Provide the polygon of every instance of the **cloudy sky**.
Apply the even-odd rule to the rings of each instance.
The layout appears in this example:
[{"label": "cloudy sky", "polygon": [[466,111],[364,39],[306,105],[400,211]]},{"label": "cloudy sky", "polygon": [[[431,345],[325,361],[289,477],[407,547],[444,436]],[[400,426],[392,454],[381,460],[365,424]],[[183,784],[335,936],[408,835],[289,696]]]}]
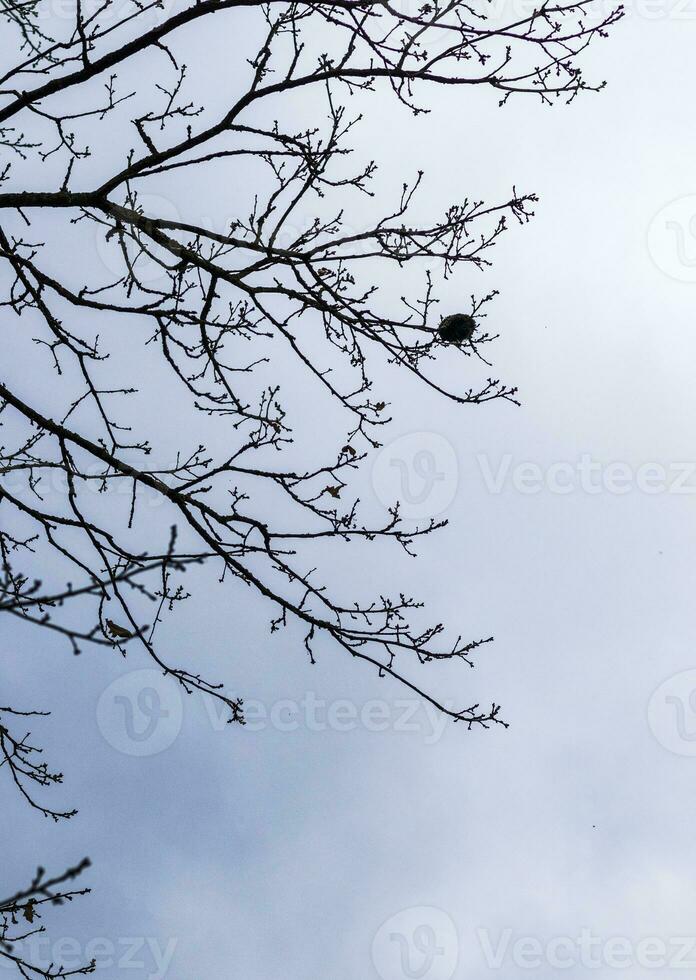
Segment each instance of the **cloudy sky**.
[{"label": "cloudy sky", "polygon": [[[1,877],[19,883],[40,853],[55,866],[89,855],[94,863],[91,898],[53,916],[41,956],[96,955],[105,976],[176,980],[241,977],[251,980],[479,980],[528,976],[667,977],[696,960],[694,819],[696,775],[696,625],[693,612],[693,558],[696,533],[696,386],[696,136],[691,107],[696,84],[696,7],[691,0],[636,0],[610,38],[593,46],[587,69],[610,83],[604,92],[551,111],[518,99],[503,111],[477,92],[438,92],[430,114],[413,121],[377,97],[360,135],[387,172],[423,166],[428,206],[437,211],[460,193],[498,200],[514,186],[541,195],[534,221],[504,237],[491,270],[463,283],[466,292],[499,288],[488,325],[500,332],[495,371],[521,388],[522,408],[501,404],[459,412],[428,396],[395,391],[393,429],[371,475],[376,506],[403,490],[417,517],[444,514],[452,523],[403,573],[441,618],[460,623],[470,636],[496,635],[476,669],[433,667],[432,687],[456,704],[499,702],[510,728],[467,733],[406,700],[403,691],[335,655],[310,667],[295,645],[267,634],[268,611],[250,597],[232,604],[211,588],[169,638],[173,662],[192,656],[248,700],[250,725],[225,729],[210,703],[180,696],[135,656],[124,661],[101,650],[76,659],[35,631],[3,623],[3,699],[16,705],[52,706],[54,716],[34,728],[67,775],[61,798],[81,812],[62,829],[32,819],[10,794],[3,795],[2,823],[24,828]],[[391,571],[385,566],[368,572],[376,581]]]}]

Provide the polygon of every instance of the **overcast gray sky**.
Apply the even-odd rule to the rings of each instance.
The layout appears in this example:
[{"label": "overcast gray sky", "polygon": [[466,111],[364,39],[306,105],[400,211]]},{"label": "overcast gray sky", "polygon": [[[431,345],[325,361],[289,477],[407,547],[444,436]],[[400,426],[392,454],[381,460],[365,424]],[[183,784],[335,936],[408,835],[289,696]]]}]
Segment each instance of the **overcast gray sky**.
[{"label": "overcast gray sky", "polygon": [[[360,133],[387,172],[426,169],[425,203],[436,212],[461,193],[498,200],[514,185],[541,195],[535,221],[503,238],[492,270],[465,282],[465,291],[500,288],[488,325],[498,331],[496,374],[521,386],[522,408],[501,404],[461,411],[397,390],[391,437],[372,473],[376,507],[400,488],[419,517],[443,512],[452,523],[405,571],[438,617],[461,622],[471,636],[496,634],[475,670],[432,667],[433,686],[458,705],[496,700],[511,728],[468,733],[405,701],[403,691],[335,655],[310,667],[294,643],[269,637],[264,604],[232,605],[211,589],[169,638],[173,662],[192,653],[250,702],[250,726],[223,730],[212,708],[141,672],[148,663],[95,652],[76,660],[46,637],[15,625],[3,635],[3,684],[11,703],[54,706],[54,718],[35,727],[66,774],[65,801],[80,806],[79,816],[61,829],[31,821],[16,799],[3,795],[3,815],[26,826],[25,845],[8,854],[7,880],[21,881],[38,854],[52,855],[55,865],[91,855],[93,896],[50,919],[50,949],[69,963],[74,953],[96,954],[108,977],[184,979],[242,977],[248,980],[465,980],[537,976],[673,976],[683,961],[696,968],[694,793],[696,779],[696,672],[693,578],[696,493],[696,385],[696,134],[691,109],[696,83],[696,4],[656,2],[630,5],[626,19],[593,49],[587,68],[610,83],[605,92],[550,111],[518,98],[502,111],[476,92],[438,91],[430,115],[413,121],[378,96]],[[146,728],[153,684],[168,715]],[[372,567],[366,574],[378,581],[389,569]]]}]

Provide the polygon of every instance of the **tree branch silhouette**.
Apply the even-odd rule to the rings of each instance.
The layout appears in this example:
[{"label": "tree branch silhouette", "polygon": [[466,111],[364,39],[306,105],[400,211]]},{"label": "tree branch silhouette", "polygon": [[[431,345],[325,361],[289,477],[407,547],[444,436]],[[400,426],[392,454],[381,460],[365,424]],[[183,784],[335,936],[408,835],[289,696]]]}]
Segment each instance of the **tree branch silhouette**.
[{"label": "tree branch silhouette", "polygon": [[[483,328],[494,293],[472,299],[465,313],[478,328],[464,344],[447,343],[438,332],[441,283],[461,270],[486,268],[502,234],[532,217],[536,195],[515,190],[494,204],[463,196],[426,224],[416,219],[425,176],[420,172],[396,179],[391,202],[375,199],[376,161],[353,164],[359,128],[373,92],[386,88],[414,117],[426,112],[435,86],[491,90],[499,105],[529,95],[548,105],[603,88],[583,76],[580,62],[589,44],[603,39],[623,14],[594,2],[540,5],[532,14],[494,23],[489,5],[450,0],[401,6],[388,0],[203,0],[174,10],[166,1],[102,0],[78,3],[67,18],[51,16],[50,0],[0,0],[3,48],[0,58],[0,320],[4,338],[0,382],[0,612],[62,637],[75,655],[91,644],[121,652],[137,648],[187,693],[201,692],[224,705],[229,723],[244,721],[243,696],[203,677],[195,665],[173,665],[159,639],[164,616],[195,593],[196,570],[213,567],[222,583],[245,587],[268,603],[273,633],[291,624],[301,630],[300,647],[312,661],[331,647],[396,680],[467,727],[504,724],[496,701],[450,708],[434,694],[420,666],[438,660],[473,662],[488,638],[448,637],[444,623],[424,621],[421,601],[390,585],[375,595],[348,595],[332,571],[338,549],[351,547],[361,556],[384,543],[412,556],[418,539],[443,527],[445,521],[404,522],[397,499],[385,519],[376,519],[355,488],[390,421],[386,379],[399,371],[458,407],[517,400],[516,387],[496,377],[487,353],[496,336]],[[72,815],[43,808],[31,791],[57,782],[24,732],[22,712],[0,708],[0,763],[30,806],[55,819]],[[73,874],[42,885],[43,877],[0,907],[0,948],[9,959],[10,931],[29,902],[38,910]],[[234,67],[220,66],[215,87],[199,64],[212,23],[232,40]],[[195,214],[189,189],[224,176],[227,189],[212,220]],[[376,286],[383,274],[400,281],[399,302]],[[155,378],[143,387],[140,364],[157,352]],[[367,224],[354,226],[354,201],[371,201]],[[159,386],[176,392],[176,412],[152,396]],[[168,413],[193,419],[172,436]],[[295,403],[305,388],[313,406],[310,419]],[[17,961],[22,976],[68,976],[35,970]],[[311,107],[312,125],[303,122],[302,105]]]}]

